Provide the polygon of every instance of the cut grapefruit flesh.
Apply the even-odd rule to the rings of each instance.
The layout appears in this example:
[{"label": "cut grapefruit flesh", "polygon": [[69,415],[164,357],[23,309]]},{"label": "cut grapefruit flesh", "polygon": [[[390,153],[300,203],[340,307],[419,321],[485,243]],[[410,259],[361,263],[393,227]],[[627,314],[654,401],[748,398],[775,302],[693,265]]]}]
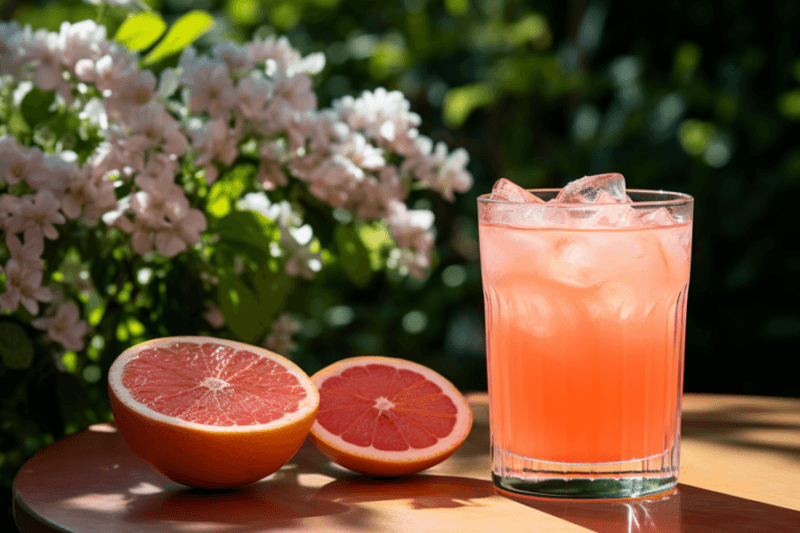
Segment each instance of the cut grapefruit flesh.
[{"label": "cut grapefruit flesh", "polygon": [[264,349],[236,342],[206,337],[173,337],[149,341],[126,350],[115,360],[109,371],[109,392],[111,406],[118,429],[133,451],[157,470],[175,482],[194,487],[213,488],[232,488],[252,483],[275,472],[295,454],[307,436],[318,408],[319,396],[309,377],[296,365],[284,357]]},{"label": "cut grapefruit flesh", "polygon": [[310,433],[311,439],[323,453],[345,468],[367,475],[391,477],[413,474],[434,466],[454,453],[467,436],[472,426],[472,411],[463,396],[447,379],[425,366],[401,359],[373,356],[342,359],[310,377],[320,393],[320,407]]}]

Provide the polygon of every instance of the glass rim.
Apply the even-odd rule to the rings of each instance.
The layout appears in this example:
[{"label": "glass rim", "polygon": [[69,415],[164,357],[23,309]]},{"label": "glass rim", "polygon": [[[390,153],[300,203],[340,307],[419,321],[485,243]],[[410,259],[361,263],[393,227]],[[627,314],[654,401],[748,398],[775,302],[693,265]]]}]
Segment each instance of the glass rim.
[{"label": "glass rim", "polygon": [[[515,205],[584,209],[593,206],[608,206],[617,205],[653,207],[658,206],[674,206],[693,202],[694,198],[690,194],[661,190],[635,189],[628,189],[625,193],[663,195],[664,199],[641,201],[635,201],[631,203],[572,203],[560,202],[558,203],[549,201],[542,203],[494,199],[490,199],[491,193],[482,194],[478,198],[478,203],[492,204]],[[536,189],[524,189],[534,195],[538,192],[557,193],[563,188],[540,188]]]}]

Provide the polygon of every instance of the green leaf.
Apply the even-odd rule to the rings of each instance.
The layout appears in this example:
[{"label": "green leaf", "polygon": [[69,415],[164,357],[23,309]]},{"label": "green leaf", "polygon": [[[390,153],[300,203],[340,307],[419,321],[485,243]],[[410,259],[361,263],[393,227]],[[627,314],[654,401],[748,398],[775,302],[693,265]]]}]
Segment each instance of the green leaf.
[{"label": "green leaf", "polygon": [[371,266],[369,252],[362,241],[355,229],[350,226],[340,225],[335,228],[334,236],[342,265],[347,275],[356,286],[361,287],[368,285],[371,280],[373,272]]},{"label": "green leaf", "polygon": [[330,206],[308,193],[306,189],[301,192],[301,204],[303,208],[303,221],[311,226],[314,234],[318,238],[324,248],[332,246],[334,241],[333,230],[339,224],[333,215]]},{"label": "green leaf", "polygon": [[210,30],[213,25],[214,21],[213,17],[207,12],[199,10],[195,10],[186,14],[174,23],[160,43],[146,56],[142,62],[143,65],[149,65],[157,62],[181,51]]},{"label": "green leaf", "polygon": [[251,274],[252,281],[260,307],[259,314],[267,329],[275,319],[278,314],[284,311],[289,297],[294,288],[294,279],[287,275],[281,270],[275,273],[270,272],[265,268]]},{"label": "green leaf", "polygon": [[279,239],[279,231],[273,222],[266,218],[263,214],[249,211],[233,211],[219,220],[212,229],[219,234],[221,248],[229,247],[246,253],[258,263],[269,257],[271,252],[270,243]]},{"label": "green leaf", "polygon": [[795,89],[793,90],[787,91],[781,94],[778,99],[778,109],[781,115],[790,120],[800,120],[800,89]]},{"label": "green leaf", "polygon": [[382,270],[384,265],[383,252],[393,246],[393,241],[385,223],[374,223],[372,224],[365,224],[359,228],[358,233],[369,254],[371,268],[375,271]]},{"label": "green leaf", "polygon": [[250,177],[255,174],[256,169],[254,165],[249,165],[238,165],[215,182],[210,189],[208,194],[206,211],[217,218],[221,218],[229,214],[232,210],[235,201],[241,198],[245,191]]},{"label": "green leaf", "polygon": [[487,85],[479,84],[464,86],[451,89],[446,95],[443,110],[444,119],[450,126],[455,127],[462,125],[473,111],[478,108],[489,104],[493,102],[495,98],[495,91]]},{"label": "green leaf", "polygon": [[129,16],[120,27],[115,35],[114,39],[125,46],[132,51],[141,51],[153,45],[165,32],[167,25],[157,13],[153,12],[145,12]]},{"label": "green leaf", "polygon": [[25,95],[20,106],[22,115],[27,124],[32,128],[39,124],[51,118],[52,114],[49,109],[55,100],[55,93],[44,91],[38,88],[34,87]]},{"label": "green leaf", "polygon": [[18,324],[11,322],[0,322],[0,359],[7,368],[14,369],[23,369],[29,367],[32,363],[34,352],[33,345],[24,328]]},{"label": "green leaf", "polygon": [[241,341],[252,344],[258,343],[266,332],[269,325],[260,311],[259,302],[256,294],[242,279],[231,272],[225,272],[221,278],[218,288],[218,294],[217,298],[227,326]]}]

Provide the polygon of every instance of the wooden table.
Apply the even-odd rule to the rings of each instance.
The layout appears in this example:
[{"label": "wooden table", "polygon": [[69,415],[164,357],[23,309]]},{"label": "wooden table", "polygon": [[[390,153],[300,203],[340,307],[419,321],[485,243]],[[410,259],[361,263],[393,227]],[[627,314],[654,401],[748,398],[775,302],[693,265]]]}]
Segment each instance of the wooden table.
[{"label": "wooden table", "polygon": [[699,395],[685,395],[680,481],[677,491],[663,498],[630,503],[523,502],[496,495],[490,482],[489,433],[485,394],[469,395],[476,416],[472,434],[453,457],[423,474],[399,480],[378,480],[355,475],[333,465],[309,443],[279,472],[249,487],[232,491],[206,491],[187,489],[157,474],[133,454],[111,424],[97,425],[46,448],[26,463],[17,475],[14,488],[15,519],[22,532],[65,531],[109,533],[148,531],[198,533],[269,531],[332,531],[349,532],[418,531],[574,533],[592,531],[605,533],[630,532],[800,532],[800,399]]}]

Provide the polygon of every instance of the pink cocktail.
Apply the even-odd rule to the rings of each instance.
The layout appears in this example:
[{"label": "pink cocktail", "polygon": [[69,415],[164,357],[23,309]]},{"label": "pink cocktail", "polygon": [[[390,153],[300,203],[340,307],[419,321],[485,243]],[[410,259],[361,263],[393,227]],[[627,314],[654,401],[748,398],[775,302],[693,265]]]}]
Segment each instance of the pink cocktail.
[{"label": "pink cocktail", "polygon": [[[667,491],[677,484],[685,318],[690,266],[692,199],[686,195],[660,192],[626,191],[633,203],[619,203],[625,199],[624,184],[617,201],[605,193],[577,198],[580,203],[532,202],[529,198],[479,199],[479,224],[482,273],[485,298],[493,469],[494,482],[501,490],[548,497],[581,498],[630,498]],[[554,199],[558,191],[531,191],[542,200]]]}]

